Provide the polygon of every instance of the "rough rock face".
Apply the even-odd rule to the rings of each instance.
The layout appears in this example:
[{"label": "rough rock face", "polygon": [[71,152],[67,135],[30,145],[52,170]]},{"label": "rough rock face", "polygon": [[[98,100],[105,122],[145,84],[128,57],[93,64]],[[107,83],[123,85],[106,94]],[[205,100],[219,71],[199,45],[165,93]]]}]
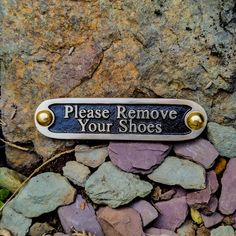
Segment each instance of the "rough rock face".
[{"label": "rough rock face", "polygon": [[210,121],[236,126],[235,116],[236,112],[236,93],[234,88],[235,74],[235,21],[234,0],[223,1],[219,0],[199,1],[188,0],[180,1],[171,0],[167,1],[108,1],[49,1],[44,0],[38,1],[17,0],[13,1],[2,1],[0,10],[1,30],[0,50],[2,89],[2,119],[6,124],[3,128],[4,135],[9,141],[18,142],[33,141],[34,145],[39,147],[37,133],[33,123],[33,112],[38,104],[44,99],[58,97],[162,97],[185,98],[195,100],[204,106],[208,112]]}]

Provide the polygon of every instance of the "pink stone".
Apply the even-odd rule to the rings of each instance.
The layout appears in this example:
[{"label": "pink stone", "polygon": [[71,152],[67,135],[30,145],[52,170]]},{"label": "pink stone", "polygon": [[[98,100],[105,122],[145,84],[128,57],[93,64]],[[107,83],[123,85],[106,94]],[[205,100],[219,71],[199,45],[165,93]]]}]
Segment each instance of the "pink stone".
[{"label": "pink stone", "polygon": [[145,230],[146,236],[177,236],[177,234],[175,232],[164,229],[152,228],[148,228],[150,229]]},{"label": "pink stone", "polygon": [[215,213],[209,216],[203,215],[202,213],[202,217],[205,227],[209,228],[219,223],[223,220],[224,216],[217,212],[215,212]]},{"label": "pink stone", "polygon": [[209,141],[202,138],[197,139],[186,142],[176,143],[174,146],[174,151],[176,155],[181,156],[193,161],[202,165],[207,169],[211,167],[218,156],[219,154],[217,150],[215,148]]}]

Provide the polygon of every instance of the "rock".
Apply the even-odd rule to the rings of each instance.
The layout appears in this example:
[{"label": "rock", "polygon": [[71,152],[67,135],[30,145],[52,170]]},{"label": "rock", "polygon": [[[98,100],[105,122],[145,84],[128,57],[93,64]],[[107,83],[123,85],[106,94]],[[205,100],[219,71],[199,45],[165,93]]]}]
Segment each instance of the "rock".
[{"label": "rock", "polygon": [[233,197],[231,197],[236,195],[236,175],[235,171],[236,165],[236,159],[230,159],[228,163],[225,171],[221,180],[222,187],[219,202],[219,209],[222,214],[228,215],[234,213],[234,212],[236,209],[236,199]]},{"label": "rock", "polygon": [[201,209],[201,212],[206,215],[207,215],[211,214],[215,212],[218,206],[218,200],[216,196],[212,196],[210,199],[209,203],[205,206],[203,207],[205,208]]},{"label": "rock", "polygon": [[170,200],[176,193],[177,192],[173,189],[172,189],[168,191],[162,194],[161,193],[160,200]]},{"label": "rock", "polygon": [[12,236],[12,235],[8,230],[4,229],[1,228],[0,231],[0,235],[3,236]]},{"label": "rock", "polygon": [[225,169],[227,164],[227,162],[224,158],[220,158],[217,162],[215,166],[215,169],[214,170],[217,175],[221,174]]},{"label": "rock", "polygon": [[202,225],[202,226],[199,227],[196,231],[196,236],[210,236],[210,230],[206,228],[206,227]]},{"label": "rock", "polygon": [[17,172],[13,170],[9,169],[5,167],[0,167],[0,187],[6,188],[7,189],[13,193],[16,191],[25,179],[25,176],[24,176]]},{"label": "rock", "polygon": [[175,157],[170,156],[166,158],[164,162],[149,175],[148,176],[150,179],[156,182],[169,185],[179,185],[186,189],[204,189],[205,187],[205,170],[200,166],[190,161],[181,159],[176,157]]},{"label": "rock", "polygon": [[189,220],[187,220],[181,227],[177,229],[177,235],[180,236],[195,236],[195,228],[193,222]]},{"label": "rock", "polygon": [[39,216],[45,213],[50,212],[54,210],[59,206],[69,204],[73,201],[76,191],[69,183],[65,177],[63,177],[59,174],[51,172],[46,172],[36,176],[31,179],[12,201],[12,206],[15,211],[21,213],[25,216],[30,218]]},{"label": "rock", "polygon": [[217,150],[215,148],[209,141],[202,138],[197,139],[186,142],[175,143],[174,147],[174,151],[177,156],[180,156],[186,158],[199,164],[200,164],[207,169],[209,169],[213,164],[215,160],[218,156],[219,154]]},{"label": "rock", "polygon": [[234,233],[233,227],[229,226],[219,226],[219,227],[212,230],[211,231],[211,236],[232,236],[236,235]]},{"label": "rock", "polygon": [[66,177],[76,185],[80,186],[84,186],[86,181],[87,180],[89,175],[90,175],[90,171],[88,167],[81,164],[75,161],[70,161],[65,164],[67,165],[63,167],[63,175]]},{"label": "rock", "polygon": [[188,213],[188,207],[186,201],[186,197],[182,197],[178,198],[174,198],[168,201],[157,202],[155,205],[159,213],[159,217],[155,220],[153,225],[158,228],[171,230],[174,231],[184,222]]},{"label": "rock", "polygon": [[99,167],[97,171],[92,174],[86,182],[85,187],[86,192],[92,200],[94,202],[98,204],[106,204],[111,207],[114,208],[128,203],[137,197],[144,197],[150,193],[152,189],[152,185],[145,181],[140,180],[138,176],[128,173],[121,171],[110,162],[105,162]]},{"label": "rock", "polygon": [[75,156],[77,161],[87,166],[94,168],[96,168],[102,164],[105,160],[108,155],[108,147],[90,147],[86,145],[77,145],[75,148]]},{"label": "rock", "polygon": [[172,188],[175,192],[174,196],[172,197],[177,198],[182,197],[187,195],[187,191],[181,187],[179,186],[173,186]]},{"label": "rock", "polygon": [[136,210],[140,215],[142,220],[143,226],[144,227],[148,225],[151,222],[158,217],[158,214],[156,209],[148,202],[144,200],[140,200],[138,201],[131,204],[130,203],[130,207]]},{"label": "rock", "polygon": [[202,215],[202,219],[204,223],[205,227],[209,228],[219,223],[223,220],[224,216],[219,213],[215,212],[215,213],[209,216],[205,215],[202,214],[201,217]]},{"label": "rock", "polygon": [[2,213],[2,217],[0,221],[0,227],[4,228],[8,230],[15,236],[25,236],[29,230],[32,220],[23,216],[23,215],[15,211],[9,206],[10,204],[4,208]]},{"label": "rock", "polygon": [[219,152],[221,156],[227,157],[230,158],[236,157],[236,144],[235,139],[236,141],[236,130],[235,128],[221,125],[218,124],[213,122],[209,122],[207,126],[208,138],[213,144]]},{"label": "rock", "polygon": [[175,232],[164,229],[152,228],[150,228],[146,230],[145,231],[146,236],[177,236],[177,234]]},{"label": "rock", "polygon": [[107,207],[103,208],[100,208],[97,213],[99,223],[101,224],[103,230],[105,235],[110,236],[143,236],[145,235],[142,229],[142,224],[141,219],[139,213],[135,210],[131,208],[126,208],[114,209]]},{"label": "rock", "polygon": [[199,224],[199,225],[203,222],[202,217],[199,211],[193,208],[190,208],[190,212],[192,220],[197,224]]},{"label": "rock", "polygon": [[113,164],[123,170],[127,172],[146,174],[151,172],[155,166],[160,164],[168,154],[170,152],[172,145],[168,144],[164,144],[156,142],[155,143],[147,142],[111,142],[109,145],[109,156]]},{"label": "rock", "polygon": [[31,226],[29,233],[30,236],[40,236],[44,235],[48,233],[52,233],[55,229],[47,223],[37,223],[39,222],[35,223]]},{"label": "rock", "polygon": [[96,234],[96,236],[104,236],[104,235],[100,226],[96,218],[95,212],[91,204],[86,202],[82,197],[81,195],[77,195],[76,201],[72,204],[67,206],[60,207],[58,210],[58,214],[59,218],[64,230],[66,233],[70,233],[72,227],[76,230],[84,230]]},{"label": "rock", "polygon": [[71,236],[68,234],[66,234],[59,232],[56,233],[52,236]]}]

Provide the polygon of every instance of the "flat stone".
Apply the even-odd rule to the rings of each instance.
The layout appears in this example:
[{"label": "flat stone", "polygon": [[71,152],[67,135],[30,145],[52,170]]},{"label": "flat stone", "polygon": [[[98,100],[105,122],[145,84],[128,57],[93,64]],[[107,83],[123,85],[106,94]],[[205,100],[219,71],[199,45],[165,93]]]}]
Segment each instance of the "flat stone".
[{"label": "flat stone", "polygon": [[176,236],[178,235],[174,232],[169,230],[164,229],[152,228],[154,227],[150,228],[146,230],[145,231],[146,236]]},{"label": "flat stone", "polygon": [[205,169],[199,165],[192,162],[188,160],[184,160],[176,157],[170,156],[164,160],[164,162],[149,175],[148,176],[150,179],[156,182],[169,185],[179,185],[186,189],[204,189],[205,187]]},{"label": "flat stone", "polygon": [[236,157],[236,141],[235,143],[236,137],[236,130],[235,128],[221,125],[218,124],[213,122],[209,122],[207,126],[208,138],[210,141],[216,148],[219,151],[220,155],[226,157],[231,158]]},{"label": "flat stone", "polygon": [[95,212],[91,204],[86,202],[82,197],[81,195],[77,195],[76,201],[72,204],[67,206],[60,207],[58,210],[58,215],[61,223],[65,232],[66,233],[70,233],[72,227],[76,230],[83,230],[96,234],[96,236],[104,236],[104,235],[100,226],[97,220]]},{"label": "flat stone", "polygon": [[170,152],[172,145],[168,144],[164,144],[156,142],[155,143],[149,142],[110,142],[109,147],[109,156],[113,164],[123,170],[127,172],[146,174],[151,172],[155,166],[160,164],[168,154]]},{"label": "flat stone", "polygon": [[199,164],[200,164],[207,169],[211,167],[218,156],[219,154],[217,150],[215,148],[209,141],[202,138],[197,139],[185,142],[176,143],[174,146],[174,151],[177,156],[180,156],[186,158]]},{"label": "flat stone", "polygon": [[150,193],[152,189],[152,185],[145,181],[140,180],[138,176],[128,173],[122,171],[116,167],[110,162],[104,162],[98,169],[98,170],[93,173],[86,182],[85,187],[86,192],[93,202],[100,204],[106,204],[111,207],[115,208],[121,205],[127,204],[137,197],[144,197]]},{"label": "flat stone", "polygon": [[224,216],[217,212],[215,212],[215,213],[209,216],[205,215],[202,214],[201,217],[202,215],[202,219],[204,223],[205,227],[209,228],[219,223],[223,220]]},{"label": "flat stone", "polygon": [[236,209],[236,198],[231,196],[236,196],[236,171],[235,173],[236,165],[236,159],[230,159],[228,163],[225,171],[221,180],[222,187],[219,202],[219,209],[222,214],[224,214],[228,215],[234,213],[234,212]]},{"label": "flat stone", "polygon": [[235,236],[234,232],[233,227],[229,226],[219,226],[218,228],[211,230],[211,236]]},{"label": "flat stone", "polygon": [[8,230],[15,236],[25,236],[29,230],[32,220],[23,216],[23,215],[17,212],[11,208],[10,204],[3,209],[2,216],[0,222],[0,227],[4,228]]},{"label": "flat stone", "polygon": [[65,205],[72,203],[75,195],[76,191],[69,183],[67,179],[59,174],[51,172],[46,172],[36,176],[31,179],[12,201],[12,206],[15,211],[21,213],[25,216],[30,218],[39,216],[45,213],[55,210],[58,206]]},{"label": "flat stone", "polygon": [[0,187],[6,188],[7,189],[13,193],[19,188],[22,183],[26,178],[21,174],[15,171],[5,167],[1,167],[0,170]]},{"label": "flat stone", "polygon": [[192,221],[188,220],[182,225],[181,226],[181,227],[177,229],[177,235],[180,236],[195,236],[195,227]]},{"label": "flat stone", "polygon": [[206,206],[202,209],[201,210],[202,213],[206,215],[207,215],[211,214],[215,212],[218,206],[218,200],[216,196],[212,196],[210,199],[210,200]]},{"label": "flat stone", "polygon": [[102,164],[105,160],[108,155],[108,147],[104,146],[105,147],[90,147],[86,145],[77,145],[75,148],[75,155],[77,162],[79,162],[87,166],[94,168],[96,168]]},{"label": "flat stone", "polygon": [[135,210],[131,208],[126,208],[114,209],[107,207],[103,208],[100,208],[97,213],[99,223],[101,224],[103,230],[105,235],[110,236],[145,236],[145,235],[142,229],[142,224],[141,219],[139,213]]},{"label": "flat stone", "polygon": [[34,223],[31,227],[29,231],[29,236],[40,236],[44,235],[48,233],[52,233],[55,229],[47,223],[41,223],[38,222]]},{"label": "flat stone", "polygon": [[158,213],[156,209],[148,202],[144,200],[140,200],[134,203],[130,204],[130,207],[136,210],[140,215],[142,220],[143,226],[144,227],[150,223],[151,222],[158,217]]},{"label": "flat stone", "polygon": [[186,197],[182,197],[178,198],[174,198],[168,201],[157,202],[155,205],[159,213],[158,219],[154,220],[153,226],[158,228],[172,230],[170,231],[175,231],[185,220],[187,216],[188,212],[188,206],[186,201]]},{"label": "flat stone", "polygon": [[66,177],[76,185],[84,187],[86,180],[87,180],[89,175],[90,175],[90,171],[88,167],[75,161],[68,161],[64,167],[63,168],[63,175]]}]

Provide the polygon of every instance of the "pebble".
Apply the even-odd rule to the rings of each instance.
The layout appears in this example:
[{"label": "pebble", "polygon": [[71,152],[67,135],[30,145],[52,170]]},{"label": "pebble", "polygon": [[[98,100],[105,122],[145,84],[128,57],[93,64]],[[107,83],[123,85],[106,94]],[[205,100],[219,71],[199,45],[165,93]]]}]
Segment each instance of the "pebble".
[{"label": "pebble", "polygon": [[177,156],[180,156],[186,158],[199,164],[200,164],[207,169],[209,169],[213,164],[215,160],[218,156],[219,154],[217,150],[215,148],[209,141],[202,138],[197,139],[186,142],[175,143],[174,147],[174,151]]},{"label": "pebble", "polygon": [[168,156],[164,161],[164,162],[149,175],[148,176],[150,179],[156,182],[169,185],[179,185],[186,189],[203,189],[206,187],[205,182],[205,169],[199,165],[192,162],[188,160],[184,160],[173,156]]},{"label": "pebble", "polygon": [[172,145],[168,144],[164,144],[157,142],[154,143],[150,142],[111,142],[109,145],[109,156],[113,164],[125,171],[135,173],[146,174],[151,172],[155,166],[161,164],[161,163],[171,150]]},{"label": "pebble", "polygon": [[190,207],[190,212],[192,220],[197,224],[201,224],[203,222],[202,217],[200,213],[197,209],[191,208]]},{"label": "pebble", "polygon": [[108,148],[107,146],[101,147],[90,147],[86,145],[77,145],[75,148],[75,153],[76,161],[90,167],[95,168],[96,168],[102,164],[105,160],[108,155]]},{"label": "pebble", "polygon": [[214,236],[235,236],[234,232],[233,227],[229,226],[219,226],[219,227],[212,230],[211,229],[211,234],[209,235]]},{"label": "pebble", "polygon": [[145,236],[145,235],[142,229],[142,224],[141,219],[139,213],[135,210],[131,208],[126,208],[114,209],[107,207],[103,207],[105,208],[100,208],[97,213],[99,223],[101,224],[103,230],[105,235],[108,236]]},{"label": "pebble", "polygon": [[163,229],[154,228],[150,228],[146,230],[145,231],[146,236],[176,236],[178,235],[174,232],[169,230]]},{"label": "pebble", "polygon": [[204,223],[205,227],[209,228],[219,223],[223,220],[224,216],[217,212],[215,212],[215,213],[209,216],[205,215],[202,214],[201,217],[202,215],[202,219]]},{"label": "pebble", "polygon": [[3,236],[12,236],[12,235],[8,230],[1,228],[0,229],[0,235]]},{"label": "pebble", "polygon": [[218,206],[218,201],[217,197],[213,195],[210,199],[209,203],[202,209],[201,210],[202,213],[207,215],[211,214],[215,212]]},{"label": "pebble", "polygon": [[88,178],[89,174],[90,176],[90,171],[88,167],[81,164],[76,161],[69,161],[65,164],[67,165],[63,167],[63,175],[69,179],[72,182],[76,185],[84,187],[85,183]]},{"label": "pebble", "polygon": [[100,226],[97,220],[95,212],[91,204],[86,202],[82,197],[81,195],[77,195],[76,201],[72,204],[67,206],[59,207],[58,210],[58,214],[59,218],[64,230],[66,233],[70,233],[72,227],[76,230],[84,230],[96,234],[96,236],[104,236],[104,235]]},{"label": "pebble", "polygon": [[225,215],[233,214],[236,209],[236,198],[231,196],[236,196],[236,171],[235,173],[236,167],[236,159],[230,159],[228,163],[225,171],[221,180],[222,187],[219,202],[219,209],[222,214],[227,214]]},{"label": "pebble", "polygon": [[41,223],[38,222],[34,223],[31,227],[29,231],[29,236],[40,236],[44,235],[48,233],[52,233],[55,229],[47,223]]},{"label": "pebble", "polygon": [[217,175],[221,174],[225,169],[227,164],[227,162],[224,158],[220,158],[217,162],[215,166],[215,169],[214,170]]},{"label": "pebble", "polygon": [[72,203],[75,195],[76,191],[69,183],[67,179],[59,174],[51,172],[46,172],[36,176],[31,179],[12,201],[12,206],[14,210],[22,214],[26,217],[37,217],[45,213],[50,212],[54,210],[59,206],[68,204]]},{"label": "pebble", "polygon": [[157,202],[155,205],[159,213],[159,217],[155,220],[153,225],[158,228],[172,230],[170,231],[175,231],[185,220],[187,216],[188,212],[188,208],[186,200],[186,197],[182,197],[178,198],[174,198],[168,201]]},{"label": "pebble", "polygon": [[182,226],[181,224],[181,227],[177,229],[177,235],[180,236],[195,236],[195,228],[193,222],[191,220],[187,220]]},{"label": "pebble", "polygon": [[25,179],[25,176],[15,171],[5,167],[0,167],[0,187],[8,189],[9,191],[13,193],[20,187],[22,183]]},{"label": "pebble", "polygon": [[212,122],[209,122],[207,126],[208,138],[210,141],[216,148],[219,151],[220,155],[226,157],[231,158],[236,157],[236,141],[235,143],[236,137],[236,129],[235,129],[232,127],[220,125],[216,123]]},{"label": "pebble", "polygon": [[150,193],[152,189],[152,185],[145,181],[140,180],[139,176],[134,175],[130,173],[127,173],[122,171],[116,167],[110,162],[104,162],[98,169],[98,170],[93,173],[86,182],[85,187],[86,192],[93,202],[99,204],[106,204],[111,207],[115,208],[121,205],[127,204],[137,197],[144,197]]},{"label": "pebble", "polygon": [[140,215],[142,220],[143,226],[144,227],[146,226],[150,223],[155,219],[158,217],[158,213],[156,209],[148,202],[144,200],[140,200],[138,201],[133,203],[128,206],[136,210]]}]

